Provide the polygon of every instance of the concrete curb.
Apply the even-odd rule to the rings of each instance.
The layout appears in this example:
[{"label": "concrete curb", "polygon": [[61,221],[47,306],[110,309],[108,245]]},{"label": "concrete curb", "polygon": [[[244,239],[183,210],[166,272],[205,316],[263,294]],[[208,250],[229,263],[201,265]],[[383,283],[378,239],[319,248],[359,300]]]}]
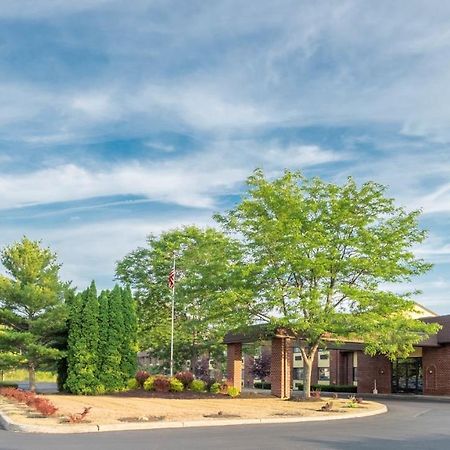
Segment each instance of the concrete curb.
[{"label": "concrete curb", "polygon": [[16,432],[58,434],[88,433],[95,432],[128,431],[179,428],[205,427],[239,425],[280,424],[351,419],[368,417],[381,414],[388,412],[388,408],[383,404],[381,407],[374,410],[361,412],[353,412],[346,414],[340,414],[319,416],[301,417],[273,418],[249,419],[216,419],[189,421],[130,423],[97,425],[93,424],[85,425],[59,425],[51,427],[38,425],[20,424],[15,422],[4,413],[0,411],[0,425],[6,430]]}]

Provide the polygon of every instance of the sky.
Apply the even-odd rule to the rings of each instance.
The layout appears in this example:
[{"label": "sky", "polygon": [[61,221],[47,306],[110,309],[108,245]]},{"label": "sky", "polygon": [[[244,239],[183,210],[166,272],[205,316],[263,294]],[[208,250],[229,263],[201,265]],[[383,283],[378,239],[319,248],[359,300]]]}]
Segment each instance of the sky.
[{"label": "sky", "polygon": [[112,287],[116,261],[144,242],[146,235],[186,224],[213,225],[211,214],[231,208],[245,190],[245,180],[256,167],[262,167],[268,176],[276,177],[286,168],[341,184],[350,174],[359,182],[373,180],[389,186],[388,194],[408,210],[422,208],[421,226],[429,230],[429,239],[416,250],[417,255],[435,264],[433,270],[410,285],[423,292],[416,300],[441,314],[450,312],[450,1],[324,1],[276,0],[240,1],[76,0],[0,0],[0,247],[26,236],[40,240],[56,251],[62,264],[61,275],[82,289],[94,278],[100,288]]}]

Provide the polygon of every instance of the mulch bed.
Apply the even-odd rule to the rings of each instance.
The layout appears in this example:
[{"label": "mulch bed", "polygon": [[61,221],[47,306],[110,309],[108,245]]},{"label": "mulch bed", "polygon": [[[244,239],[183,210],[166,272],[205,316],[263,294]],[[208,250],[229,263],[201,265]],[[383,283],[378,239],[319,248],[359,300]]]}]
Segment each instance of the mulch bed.
[{"label": "mulch bed", "polygon": [[[142,389],[138,389],[136,390],[132,390],[110,394],[108,394],[115,397],[136,398],[151,398],[174,399],[183,399],[187,400],[194,399],[233,399],[227,395],[221,394],[217,394],[188,391],[178,392],[164,392],[146,391]],[[253,398],[261,396],[256,393],[243,393],[237,398]]]},{"label": "mulch bed", "polygon": [[221,411],[217,412],[219,413],[213,414],[207,414],[203,415],[203,417],[208,418],[240,418],[241,416],[237,414],[232,414],[224,413]]},{"label": "mulch bed", "polygon": [[141,417],[124,417],[117,419],[121,422],[134,423],[138,422],[139,423],[153,422],[165,420],[165,416],[143,416]]}]

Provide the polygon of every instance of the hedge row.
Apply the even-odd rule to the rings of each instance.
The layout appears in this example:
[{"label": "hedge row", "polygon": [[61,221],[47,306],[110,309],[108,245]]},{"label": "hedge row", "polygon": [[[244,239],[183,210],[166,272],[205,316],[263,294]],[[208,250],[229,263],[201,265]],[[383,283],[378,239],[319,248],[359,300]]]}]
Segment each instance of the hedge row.
[{"label": "hedge row", "polygon": [[[353,393],[357,393],[357,387],[352,385],[329,385],[315,384],[311,386],[311,390],[319,390],[325,392],[332,392]],[[254,387],[258,389],[271,389],[271,383],[255,382]],[[303,385],[296,383],[296,387],[299,391],[303,389]]]},{"label": "hedge row", "polygon": [[4,387],[5,388],[18,388],[18,384],[17,383],[13,383],[4,381],[5,382],[0,381],[0,388]]}]

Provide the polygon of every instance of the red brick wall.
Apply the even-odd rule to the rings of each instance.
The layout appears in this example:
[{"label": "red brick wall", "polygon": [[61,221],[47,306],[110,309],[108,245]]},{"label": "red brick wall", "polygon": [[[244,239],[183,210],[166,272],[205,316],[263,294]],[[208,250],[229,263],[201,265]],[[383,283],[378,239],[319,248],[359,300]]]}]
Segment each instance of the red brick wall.
[{"label": "red brick wall", "polygon": [[337,350],[330,350],[330,384],[337,385],[353,385],[353,352]]},{"label": "red brick wall", "polygon": [[392,393],[392,365],[386,357],[380,356],[371,357],[358,350],[357,355],[358,366],[357,369],[357,393],[371,393],[373,389],[375,379],[377,385],[378,393]]},{"label": "red brick wall", "polygon": [[271,364],[271,391],[273,395],[283,398],[289,398],[290,396],[292,378],[292,348],[290,340],[286,338],[274,338],[272,341]]},{"label": "red brick wall", "polygon": [[423,348],[422,359],[424,386],[424,395],[450,395],[450,345],[445,345],[445,346],[434,348]]},{"label": "red brick wall", "polygon": [[233,386],[241,390],[242,366],[242,344],[238,343],[232,344],[227,344],[227,380],[232,383]]}]

